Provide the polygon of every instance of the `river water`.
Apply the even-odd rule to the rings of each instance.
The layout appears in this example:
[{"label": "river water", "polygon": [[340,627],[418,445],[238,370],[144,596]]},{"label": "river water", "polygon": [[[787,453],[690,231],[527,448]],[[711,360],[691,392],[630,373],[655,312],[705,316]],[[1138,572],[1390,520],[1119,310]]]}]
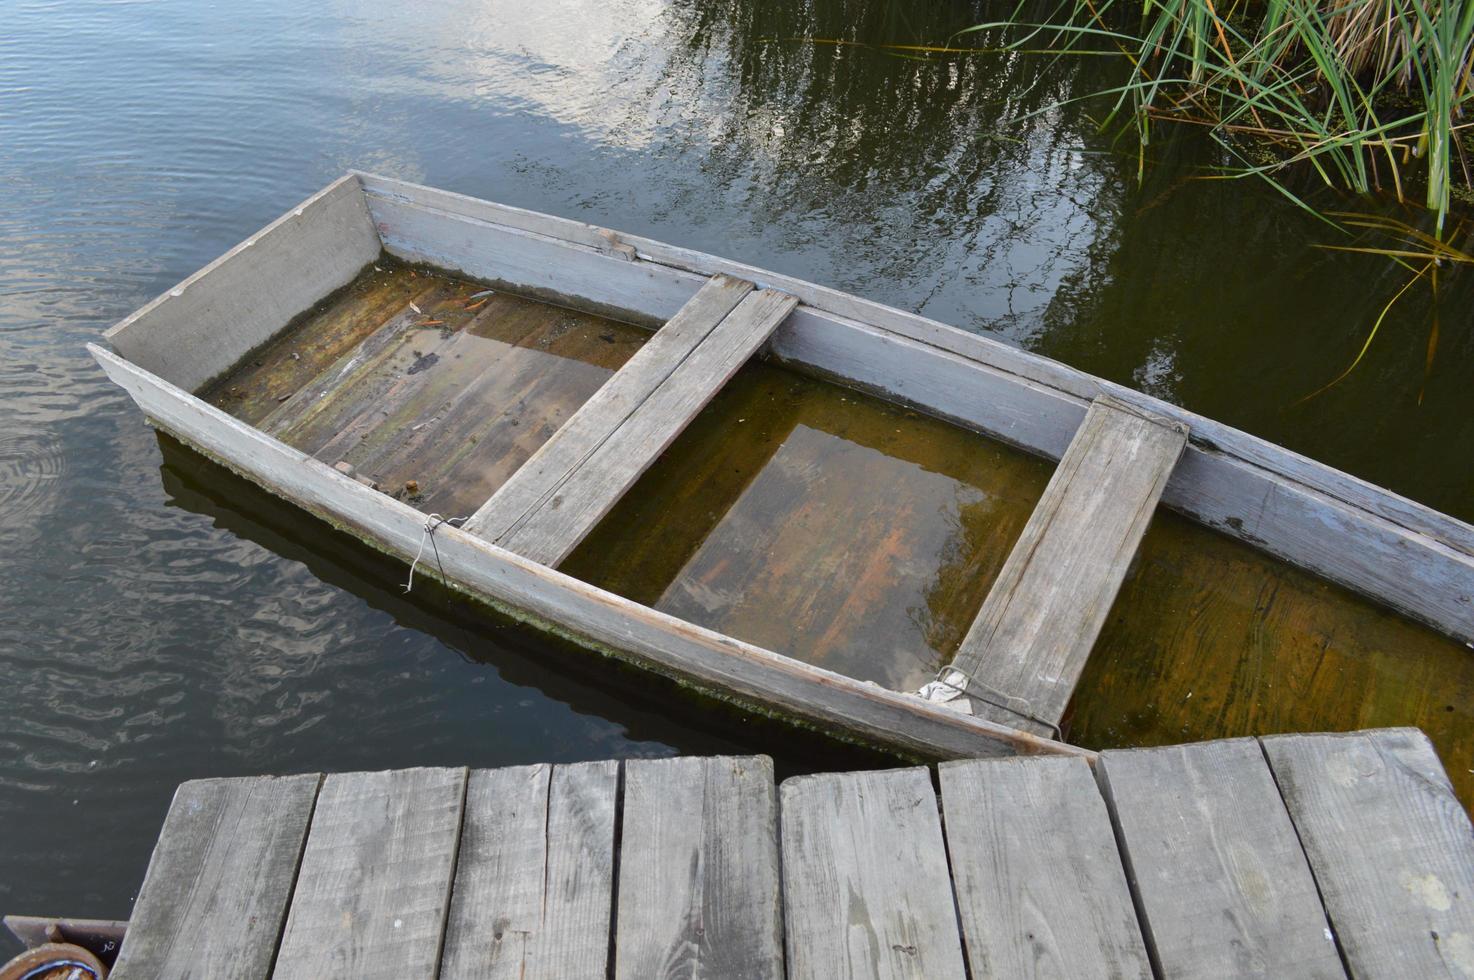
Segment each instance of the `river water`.
[{"label": "river water", "polygon": [[[198,0],[0,0],[0,763],[0,910],[125,917],[174,784],[196,776],[437,764],[489,765],[689,752],[771,751],[785,772],[877,761],[694,702],[507,625],[467,619],[431,594],[402,597],[396,572],[156,436],[82,351],[103,329],[349,168],[369,170],[643,234],[839,287],[1020,345],[1252,431],[1465,519],[1474,518],[1474,358],[1468,281],[1444,279],[1437,353],[1424,377],[1432,300],[1418,287],[1394,308],[1361,369],[1328,394],[1301,402],[1347,363],[1406,274],[1382,259],[1320,248],[1345,241],[1257,182],[1198,179],[1217,158],[1199,139],[1152,146],[1141,184],[1134,148],[1097,133],[1098,104],[1028,114],[1108,82],[1119,67],[1102,58],[1052,64],[1024,55],[915,56],[803,39],[932,44],[990,15],[967,4],[847,0],[556,0],[434,3],[211,3]],[[1404,216],[1394,203],[1350,203]]]}]

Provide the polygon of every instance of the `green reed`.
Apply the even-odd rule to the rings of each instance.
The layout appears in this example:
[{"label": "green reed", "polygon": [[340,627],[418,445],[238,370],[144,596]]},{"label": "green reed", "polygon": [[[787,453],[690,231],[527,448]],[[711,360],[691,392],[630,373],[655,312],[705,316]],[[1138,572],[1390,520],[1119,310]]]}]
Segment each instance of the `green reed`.
[{"label": "green reed", "polygon": [[1300,205],[1308,207],[1280,178],[1290,167],[1310,167],[1326,184],[1366,194],[1389,186],[1402,200],[1411,186],[1422,185],[1426,205],[1435,215],[1435,235],[1442,236],[1454,185],[1471,186],[1469,167],[1458,137],[1474,123],[1467,119],[1474,66],[1474,0],[1226,0],[1222,10],[1211,0],[1065,0],[1041,19],[1026,18],[1022,3],[1009,19],[968,29],[1013,29],[1015,49],[1039,48],[1042,40],[1058,51],[1086,49],[1118,52],[1130,63],[1130,74],[1121,85],[1093,94],[1114,97],[1110,120],[1130,115],[1144,155],[1155,127],[1163,123],[1203,126],[1231,157],[1224,176],[1262,176]]}]

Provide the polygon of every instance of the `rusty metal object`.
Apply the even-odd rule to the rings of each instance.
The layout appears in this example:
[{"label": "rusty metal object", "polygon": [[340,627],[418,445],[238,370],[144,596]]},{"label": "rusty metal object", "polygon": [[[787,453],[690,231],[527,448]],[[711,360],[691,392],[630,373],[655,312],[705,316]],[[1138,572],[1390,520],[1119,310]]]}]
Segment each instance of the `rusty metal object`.
[{"label": "rusty metal object", "polygon": [[46,943],[21,953],[0,968],[0,980],[106,980],[108,969],[97,956],[82,947],[67,943]]}]

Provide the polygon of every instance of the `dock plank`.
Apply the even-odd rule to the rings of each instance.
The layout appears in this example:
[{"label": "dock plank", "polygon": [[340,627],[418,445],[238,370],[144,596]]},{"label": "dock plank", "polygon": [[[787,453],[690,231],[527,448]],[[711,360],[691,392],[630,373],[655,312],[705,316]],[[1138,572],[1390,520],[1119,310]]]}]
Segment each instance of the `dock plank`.
[{"label": "dock plank", "polygon": [[1339,735],[1288,735],[1263,738],[1263,747],[1298,831],[1350,971],[1356,978],[1474,977],[1474,830],[1426,736],[1417,729],[1394,729]]},{"label": "dock plank", "polygon": [[454,873],[467,780],[467,770],[422,768],[386,772],[335,774],[323,780],[273,976],[285,980],[340,976],[384,978],[433,977],[438,965]]},{"label": "dock plank", "polygon": [[632,760],[626,764],[618,892],[615,976],[632,980],[744,977],[759,980],[783,977],[783,944],[780,908],[776,794],[771,759],[763,757]]},{"label": "dock plank", "polygon": [[542,504],[629,418],[754,287],[748,282],[720,275],[709,280],[683,307],[508,480],[472,516],[465,526],[470,531],[494,542]]},{"label": "dock plank", "polygon": [[1078,758],[1025,758],[959,761],[939,765],[948,852],[971,974],[975,977],[1052,978],[1150,978],[1152,972],[1107,810],[1088,763]]},{"label": "dock plank", "polygon": [[969,704],[975,714],[1041,734],[1050,734],[1064,713],[1083,668],[1187,439],[1185,425],[1146,415],[1104,396],[1093,402],[955,656],[951,665],[974,681]]},{"label": "dock plank", "polygon": [[321,777],[316,775],[204,780],[183,783],[176,791],[137,900],[112,976],[124,980],[165,980],[169,978],[264,978],[269,974]]},{"label": "dock plank", "polygon": [[1248,738],[1157,748],[1101,752],[1096,769],[1117,829],[1123,856],[1142,916],[1143,932],[1162,976],[1188,978],[1253,977],[1340,978],[1345,976],[1305,855],[1257,741]]},{"label": "dock plank", "polygon": [[788,975],[793,980],[863,977],[888,978],[964,978],[962,950],[936,798],[925,767],[886,771],[804,776],[787,779],[781,788],[783,879]]},{"label": "dock plank", "polygon": [[543,765],[471,772],[460,851],[440,973],[441,980],[575,980],[607,977],[613,895],[615,817],[619,770],[617,761],[554,766]]},{"label": "dock plank", "polygon": [[750,358],[797,305],[792,296],[761,289],[747,295],[650,394],[637,409],[594,450],[539,507],[496,539],[496,543],[540,563],[555,567],[587,535],[742,365]]}]

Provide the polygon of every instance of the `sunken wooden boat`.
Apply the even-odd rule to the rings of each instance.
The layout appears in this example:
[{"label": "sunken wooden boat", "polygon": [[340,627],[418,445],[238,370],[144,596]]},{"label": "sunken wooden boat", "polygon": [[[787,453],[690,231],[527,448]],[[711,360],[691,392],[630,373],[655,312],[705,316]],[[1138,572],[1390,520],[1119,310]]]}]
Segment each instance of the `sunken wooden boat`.
[{"label": "sunken wooden boat", "polygon": [[[88,349],[159,428],[336,527],[508,614],[744,706],[875,745],[926,757],[1077,751],[1059,738],[1059,723],[1158,504],[1466,643],[1474,640],[1474,527],[1254,437],[1028,352],[822,286],[655,241],[368,174],[347,175],[108,331],[109,348]],[[739,444],[762,444],[743,411],[798,390],[776,382],[732,395],[733,378],[761,363],[824,384],[826,405],[868,399],[869,447],[835,446],[845,419],[791,425],[760,474],[745,463]],[[609,552],[671,541],[664,579],[646,592],[578,572]],[[908,669],[872,678],[811,653],[820,648],[904,647],[911,641],[931,648]],[[933,460],[905,459],[906,479],[872,484],[871,456],[905,457],[909,426],[940,426],[947,449]],[[780,491],[796,502],[778,519],[756,499]],[[670,500],[644,484],[663,466],[662,487],[693,485]],[[1021,510],[1005,506],[1016,475],[1031,486]],[[696,439],[678,463],[661,463],[677,442]],[[713,423],[696,421],[724,397],[727,414]],[[983,476],[952,471],[989,459]],[[931,526],[936,513],[950,515],[950,533]],[[958,545],[960,525],[981,531]]]}]

